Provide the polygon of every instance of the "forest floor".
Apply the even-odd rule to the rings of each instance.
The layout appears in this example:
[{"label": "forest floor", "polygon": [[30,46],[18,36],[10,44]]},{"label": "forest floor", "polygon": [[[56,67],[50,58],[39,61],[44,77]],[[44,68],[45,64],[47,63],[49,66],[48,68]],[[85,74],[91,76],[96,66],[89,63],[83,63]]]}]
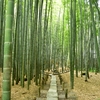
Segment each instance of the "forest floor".
[{"label": "forest floor", "polygon": [[[91,73],[90,71],[89,75],[90,73],[90,79],[88,79],[88,82],[83,81],[85,80],[85,76],[81,77],[81,75],[79,72],[79,77],[77,78],[76,76],[74,79],[74,89],[72,91],[74,91],[76,94],[78,98],[78,100],[100,100],[100,74],[99,72],[96,76],[95,73]],[[69,75],[71,73],[64,73],[66,74],[62,74],[63,80],[63,81],[69,85],[67,87],[70,93],[71,90],[70,89],[69,87],[71,86],[69,86],[70,84],[70,80]]]},{"label": "forest floor", "polygon": [[[72,90],[70,90],[70,83],[69,78],[70,80],[69,75],[70,74],[69,72],[67,73],[62,74],[63,82],[64,80],[65,86],[63,87],[68,88],[68,95],[71,95],[73,91],[77,96],[77,100],[100,100],[100,74],[95,75],[94,73],[90,73],[90,77],[91,76],[89,80],[88,78],[88,82],[85,82],[84,80],[84,76],[82,77],[80,77],[80,73],[79,72],[79,76],[77,79],[75,76],[74,82],[75,80],[74,85],[74,89]],[[34,97],[38,97],[38,86],[36,86],[33,80],[31,81],[30,90],[27,90],[27,83],[25,83],[25,88],[23,88],[19,85],[15,85],[11,87],[11,100],[34,100]],[[0,100],[1,100],[2,92],[1,94],[2,80],[2,74],[0,71]],[[44,92],[47,91],[48,87],[49,89],[48,85],[47,85]],[[48,84],[51,82],[49,81],[46,83]],[[44,99],[37,99],[40,100],[46,100]],[[64,98],[63,100],[65,100]],[[72,98],[71,100],[73,100]]]}]

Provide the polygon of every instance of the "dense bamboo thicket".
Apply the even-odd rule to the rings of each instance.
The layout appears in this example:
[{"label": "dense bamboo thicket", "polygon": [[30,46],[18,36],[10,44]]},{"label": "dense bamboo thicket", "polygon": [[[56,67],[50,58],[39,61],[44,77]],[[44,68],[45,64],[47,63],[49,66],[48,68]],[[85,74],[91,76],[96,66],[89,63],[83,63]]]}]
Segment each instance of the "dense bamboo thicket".
[{"label": "dense bamboo thicket", "polygon": [[43,77],[44,79],[45,70],[49,70],[48,71],[60,68],[62,73],[64,73],[69,67],[70,71],[70,86],[72,90],[74,87],[74,72],[76,73],[76,77],[79,77],[78,73],[80,70],[82,78],[83,70],[86,74],[85,79],[83,80],[88,81],[89,75],[89,71],[95,72],[97,74],[100,70],[100,52],[99,48],[100,38],[100,24],[99,26],[100,18],[100,9],[99,0],[0,0],[0,66],[2,69],[3,75],[2,100],[10,100],[11,96],[11,88],[10,84],[12,83],[12,85],[21,83],[20,84],[23,88],[25,79],[27,82],[27,89],[29,89],[29,85],[31,84],[31,80],[34,78],[36,85],[41,85],[41,81]]}]

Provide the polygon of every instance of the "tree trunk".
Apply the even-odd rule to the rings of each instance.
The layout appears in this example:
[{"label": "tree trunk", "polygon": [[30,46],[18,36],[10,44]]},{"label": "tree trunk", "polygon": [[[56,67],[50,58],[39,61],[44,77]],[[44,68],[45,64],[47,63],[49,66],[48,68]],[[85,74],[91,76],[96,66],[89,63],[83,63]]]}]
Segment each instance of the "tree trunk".
[{"label": "tree trunk", "polygon": [[14,7],[14,0],[8,0],[7,6],[7,10],[6,15],[7,16],[6,19],[5,34],[4,50],[4,60],[3,75],[3,85],[2,90],[3,88],[2,96],[2,100],[10,100],[11,98],[11,69],[12,55],[12,48],[11,50],[12,46],[12,33],[13,21]]}]

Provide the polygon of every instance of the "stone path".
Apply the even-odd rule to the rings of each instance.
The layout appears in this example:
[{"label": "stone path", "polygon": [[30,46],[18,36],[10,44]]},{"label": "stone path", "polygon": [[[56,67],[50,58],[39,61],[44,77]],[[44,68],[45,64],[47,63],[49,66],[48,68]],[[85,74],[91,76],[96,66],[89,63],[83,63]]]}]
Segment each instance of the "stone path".
[{"label": "stone path", "polygon": [[78,100],[75,93],[74,92],[70,92],[68,93],[68,97],[69,98],[65,99],[65,93],[66,83],[64,86],[64,91],[62,87],[64,85],[60,84],[60,81],[58,75],[53,75],[50,77],[49,78],[46,85],[45,84],[44,89],[41,90],[41,94],[39,98],[38,96],[36,100]]},{"label": "stone path", "polygon": [[58,96],[57,87],[57,82],[56,77],[57,76],[53,75],[51,77],[50,87],[47,93],[47,100],[58,100]]}]

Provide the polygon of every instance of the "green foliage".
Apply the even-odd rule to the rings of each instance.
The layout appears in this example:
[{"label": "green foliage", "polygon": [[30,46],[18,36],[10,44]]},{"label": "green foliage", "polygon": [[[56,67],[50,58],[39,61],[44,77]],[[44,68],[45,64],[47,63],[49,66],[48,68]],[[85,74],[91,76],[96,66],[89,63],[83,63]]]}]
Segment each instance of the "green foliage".
[{"label": "green foliage", "polygon": [[[13,82],[19,78],[21,79],[21,84],[24,88],[24,75],[27,74],[28,85],[28,89],[29,89],[30,77],[33,78],[33,74],[36,74],[36,84],[38,84],[37,82],[38,78],[41,79],[41,74],[40,70],[42,70],[44,75],[44,69],[46,69],[49,65],[49,70],[52,64],[52,60],[53,60],[54,67],[58,61],[63,66],[65,62],[63,61],[68,61],[68,67],[70,62],[71,74],[72,78],[71,76],[72,81],[74,81],[74,71],[73,73],[74,65],[77,72],[78,66],[82,71],[82,66],[84,66],[86,70],[87,66],[87,60],[90,59],[87,55],[85,57],[85,54],[87,50],[88,52],[87,54],[93,55],[90,53],[93,48],[91,47],[93,43],[96,45],[98,44],[97,41],[94,42],[97,36],[100,38],[99,33],[100,29],[99,20],[100,15],[99,12],[99,7],[95,4],[99,1],[97,0],[90,0],[91,2],[91,11],[89,5],[89,0],[42,0],[41,2],[38,0],[15,0],[15,4],[14,9],[15,12],[14,19],[15,20],[13,28],[14,32],[13,41],[14,41],[13,46],[13,62],[14,70],[16,67],[16,76],[13,70]],[[5,13],[7,4],[5,3],[10,1],[8,0],[4,0],[4,5],[3,13]],[[5,33],[5,35],[7,40],[12,38],[7,34],[7,37]],[[10,17],[8,21],[8,18],[6,22],[7,26],[10,19]],[[5,22],[3,22],[2,26],[5,26]],[[95,38],[91,36],[91,35],[95,35]],[[10,7],[6,9],[9,11]],[[89,71],[93,71],[92,69]],[[94,50],[97,51],[97,49]],[[93,12],[92,14],[90,13]]]}]

